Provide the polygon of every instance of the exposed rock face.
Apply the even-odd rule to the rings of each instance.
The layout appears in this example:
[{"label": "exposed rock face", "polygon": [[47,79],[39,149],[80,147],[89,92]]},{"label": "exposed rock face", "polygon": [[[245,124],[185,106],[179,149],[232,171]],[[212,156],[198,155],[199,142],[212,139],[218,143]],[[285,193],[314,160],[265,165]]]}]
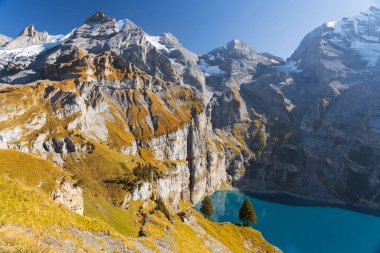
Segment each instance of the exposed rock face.
[{"label": "exposed rock face", "polygon": [[4,47],[4,49],[14,49],[24,47],[51,42],[51,40],[48,33],[46,32],[39,32],[35,29],[34,25],[31,25],[25,28],[24,28],[22,32],[20,33],[18,37],[8,42]]},{"label": "exposed rock face", "polygon": [[105,23],[109,21],[112,21],[112,19],[105,15],[101,12],[96,12],[85,20],[85,24],[103,23]]},{"label": "exposed rock face", "polygon": [[83,197],[83,193],[81,188],[77,186],[74,185],[74,184],[63,179],[60,183],[59,185],[59,189],[57,189],[57,191],[52,193],[53,197],[53,199],[55,202],[63,204],[71,210],[78,213],[78,214],[83,215],[84,210]]},{"label": "exposed rock face", "polygon": [[[161,198],[177,209],[180,200],[197,202],[205,195],[218,189],[224,184],[234,184],[242,189],[254,191],[282,191],[309,198],[380,209],[380,170],[377,165],[380,138],[378,96],[380,36],[375,28],[380,25],[380,11],[374,7],[359,16],[323,25],[307,35],[290,59],[286,61],[266,53],[257,53],[242,42],[235,40],[202,56],[189,52],[173,35],[150,36],[128,19],[117,21],[100,13],[90,16],[85,23],[66,36],[55,39],[30,27],[0,50],[0,81],[10,84],[20,83],[29,85],[0,87],[0,147],[18,149],[43,155],[64,166],[67,154],[77,154],[76,159],[81,160],[92,150],[92,141],[118,152],[138,158],[163,170],[162,174],[152,182],[140,181],[141,187],[128,194],[124,206],[131,199]],[[14,98],[28,102],[15,104]]]},{"label": "exposed rock face", "polygon": [[220,186],[228,181],[226,169],[227,163],[226,154],[222,151],[218,152],[211,147],[207,146],[205,142],[207,131],[206,117],[204,112],[195,117],[193,121],[175,132],[154,139],[144,144],[150,146],[156,159],[161,160],[167,159],[175,163],[171,171],[167,173],[150,187],[144,182],[141,188],[135,191],[133,196],[140,196],[136,199],[142,199],[150,197],[155,192],[156,196],[170,203],[174,209],[178,209],[178,205],[180,200],[190,201],[194,203],[198,202],[205,194],[209,194],[220,188]]},{"label": "exposed rock face", "polygon": [[[331,22],[323,25],[307,35],[285,66],[276,67],[282,74],[273,73],[268,69],[266,76],[260,77],[254,85],[247,85],[243,88],[251,95],[260,96],[260,103],[266,101],[260,93],[266,90],[256,86],[262,85],[262,78],[270,77],[269,81],[278,91],[278,101],[272,101],[272,109],[267,106],[268,101],[254,107],[261,113],[274,112],[280,117],[277,123],[273,123],[271,134],[278,137],[280,143],[273,147],[273,155],[271,159],[255,164],[250,176],[241,181],[241,188],[262,191],[283,191],[309,198],[378,209],[380,205],[378,168],[376,160],[379,152],[377,125],[378,106],[376,101],[379,93],[377,85],[379,78],[378,65],[379,55],[377,51],[379,45],[379,34],[375,29],[380,23],[380,10],[372,8],[352,18],[346,18],[336,23]],[[281,104],[292,110],[279,110],[277,104]],[[291,102],[292,106],[288,106],[280,100]]]},{"label": "exposed rock face", "polygon": [[150,198],[152,194],[152,186],[150,183],[146,182],[145,182],[140,185],[139,185],[138,189],[133,192],[132,199],[135,200],[145,200]]},{"label": "exposed rock face", "polygon": [[240,84],[251,81],[253,76],[255,76],[261,65],[263,66],[276,64],[280,64],[284,62],[281,58],[265,53],[264,54],[255,52],[253,49],[249,48],[247,44],[239,40],[233,40],[223,47],[218,48],[200,57],[200,61],[199,63],[200,67],[207,77],[207,85],[217,90],[224,90],[228,87],[230,87],[234,84]]}]

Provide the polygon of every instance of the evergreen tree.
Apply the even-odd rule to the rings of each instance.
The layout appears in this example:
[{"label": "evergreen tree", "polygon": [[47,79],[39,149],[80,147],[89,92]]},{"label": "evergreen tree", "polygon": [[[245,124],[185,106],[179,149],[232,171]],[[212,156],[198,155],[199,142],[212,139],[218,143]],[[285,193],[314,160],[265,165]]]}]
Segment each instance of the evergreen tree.
[{"label": "evergreen tree", "polygon": [[211,216],[214,214],[214,211],[211,199],[207,196],[206,196],[202,202],[201,208],[200,210],[205,216],[209,218]]},{"label": "evergreen tree", "polygon": [[246,198],[244,202],[239,211],[239,218],[243,223],[244,226],[249,226],[250,221],[251,222],[254,224],[258,223],[257,222],[256,214],[252,205],[248,198]]}]

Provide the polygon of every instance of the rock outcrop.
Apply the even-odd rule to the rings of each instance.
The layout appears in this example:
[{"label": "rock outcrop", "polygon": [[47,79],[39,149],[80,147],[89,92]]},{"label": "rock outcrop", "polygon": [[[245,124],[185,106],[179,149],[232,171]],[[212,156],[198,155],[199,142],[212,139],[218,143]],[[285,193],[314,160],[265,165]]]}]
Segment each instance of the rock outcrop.
[{"label": "rock outcrop", "polygon": [[7,49],[14,49],[18,48],[27,47],[34,45],[42,44],[51,42],[51,38],[50,38],[48,33],[46,32],[39,32],[35,29],[34,25],[29,25],[29,26],[23,29],[19,36],[14,39],[10,41],[2,48]]},{"label": "rock outcrop", "polygon": [[81,188],[77,186],[73,183],[65,180],[66,179],[62,179],[59,183],[59,187],[56,191],[52,193],[53,200],[58,203],[62,204],[69,208],[71,210],[81,215],[83,215],[84,209],[83,196],[83,192]]}]

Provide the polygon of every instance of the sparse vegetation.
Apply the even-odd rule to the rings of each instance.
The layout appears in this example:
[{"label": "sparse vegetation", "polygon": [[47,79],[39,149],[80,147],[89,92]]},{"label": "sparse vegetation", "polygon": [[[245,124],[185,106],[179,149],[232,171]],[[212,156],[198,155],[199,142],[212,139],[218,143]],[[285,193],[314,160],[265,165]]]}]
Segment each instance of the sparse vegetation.
[{"label": "sparse vegetation", "polygon": [[133,175],[136,176],[137,180],[137,181],[141,181],[150,182],[157,181],[160,175],[159,169],[150,164],[144,164],[138,163],[136,167],[133,170]]},{"label": "sparse vegetation", "polygon": [[254,224],[258,223],[257,222],[256,214],[252,205],[248,198],[246,198],[241,207],[239,211],[239,218],[243,223],[244,226],[249,226],[250,222],[251,222]]},{"label": "sparse vegetation", "polygon": [[214,213],[213,205],[211,200],[210,197],[206,196],[203,200],[202,202],[200,211],[207,217],[210,218]]}]

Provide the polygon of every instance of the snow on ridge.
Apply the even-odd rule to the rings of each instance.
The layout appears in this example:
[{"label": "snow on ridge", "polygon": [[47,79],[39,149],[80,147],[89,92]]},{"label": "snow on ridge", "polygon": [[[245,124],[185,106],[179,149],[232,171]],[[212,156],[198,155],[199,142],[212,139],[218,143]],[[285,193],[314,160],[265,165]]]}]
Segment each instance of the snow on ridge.
[{"label": "snow on ridge", "polygon": [[59,43],[69,38],[73,35],[77,28],[75,28],[71,30],[71,32],[65,35],[61,36],[57,42],[58,43]]},{"label": "snow on ridge", "polygon": [[124,27],[125,25],[125,20],[121,20],[117,21],[117,24],[120,32]]},{"label": "snow on ridge", "polygon": [[50,35],[48,36],[50,41],[52,42],[50,43],[58,43],[61,39],[61,38],[65,36],[66,35],[60,34],[58,35]]},{"label": "snow on ridge", "polygon": [[77,28],[75,28],[71,30],[71,32],[65,35],[64,34],[54,35],[49,35],[49,38],[51,42],[49,43],[59,43],[67,39],[72,36]]},{"label": "snow on ridge", "polygon": [[53,47],[57,45],[59,43],[43,43],[45,44],[30,45],[32,46],[23,47],[12,49],[6,49],[0,48],[0,60],[7,62],[11,61],[14,59],[26,58],[30,58],[35,57],[40,54],[44,51]]},{"label": "snow on ridge", "polygon": [[49,38],[50,42],[49,43],[45,43],[28,46],[11,49],[5,49],[0,47],[0,57],[7,58],[15,59],[24,58],[29,58],[34,57],[38,55],[44,51],[53,47],[72,36],[77,28],[74,28],[71,32],[65,35],[61,34],[59,35],[49,35]]},{"label": "snow on ridge", "polygon": [[[379,10],[370,9],[350,18],[345,18],[338,22],[334,25],[332,33],[335,36],[329,39],[330,43],[337,45],[341,47],[347,47],[352,50],[356,52],[362,59],[362,60],[367,61],[367,67],[375,67],[379,63],[380,55],[380,37],[379,30],[374,31],[369,27],[377,26],[379,21]],[[349,46],[347,46],[347,42],[349,42]]]},{"label": "snow on ridge", "polygon": [[34,45],[26,47],[17,48],[13,49],[0,49],[0,56],[9,56],[13,58],[30,57],[35,56],[39,54],[43,51],[45,50],[45,48],[44,44],[37,44],[39,45]]},{"label": "snow on ridge", "polygon": [[338,22],[334,21],[329,21],[331,22],[327,22],[326,25],[327,27],[331,28],[335,28],[335,24]]},{"label": "snow on ridge", "polygon": [[147,34],[145,34],[145,36],[148,42],[158,50],[161,50],[170,51],[166,46],[160,43],[160,36],[151,36]]}]

